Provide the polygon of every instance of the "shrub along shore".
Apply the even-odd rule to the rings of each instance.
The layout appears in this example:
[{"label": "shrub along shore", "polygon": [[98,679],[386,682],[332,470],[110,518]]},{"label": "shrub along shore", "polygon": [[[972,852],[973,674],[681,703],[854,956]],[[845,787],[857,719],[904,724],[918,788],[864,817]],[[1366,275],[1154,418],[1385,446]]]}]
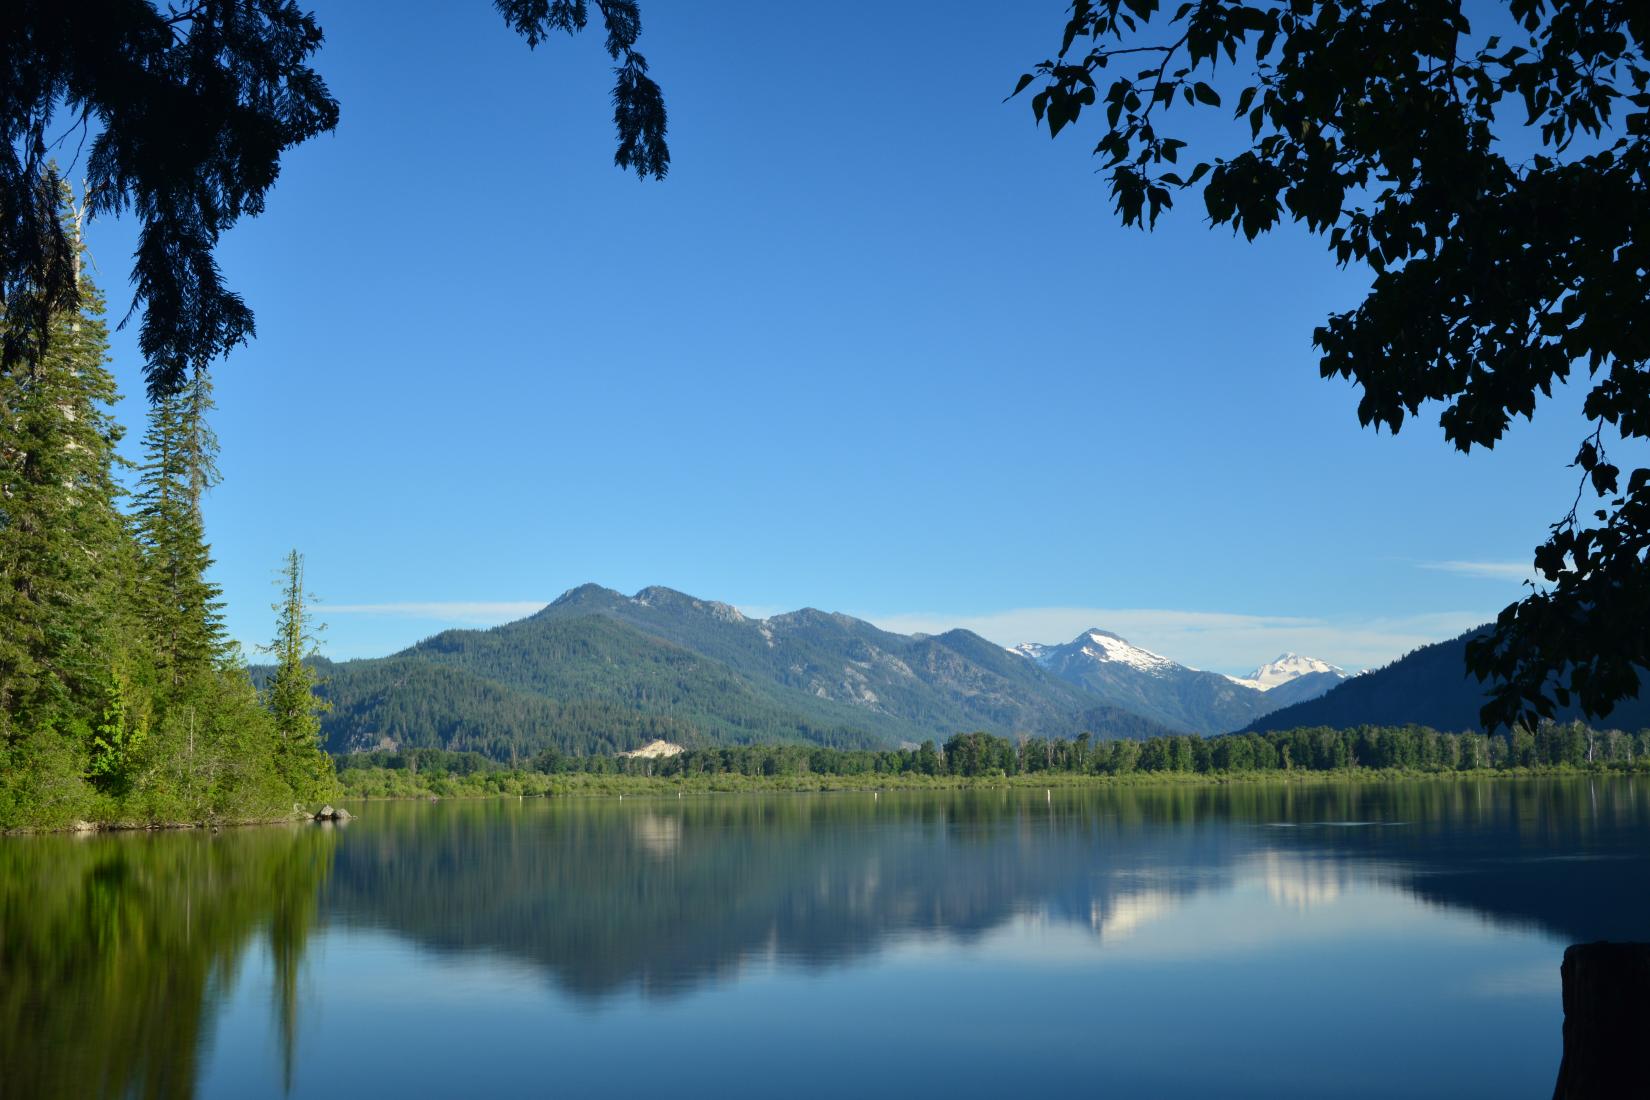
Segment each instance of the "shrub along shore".
[{"label": "shrub along shore", "polygon": [[347,798],[537,796],[911,789],[1261,782],[1375,781],[1418,778],[1518,776],[1650,770],[1650,731],[1628,732],[1554,723],[1508,735],[1448,734],[1420,727],[1292,730],[1278,733],[1164,737],[1145,741],[1033,738],[1016,741],[984,733],[958,734],[945,742],[895,750],[841,750],[789,744],[696,748],[665,758],[579,757],[547,751],[525,765],[505,766],[479,754],[426,749],[355,754],[338,758],[338,779]]}]

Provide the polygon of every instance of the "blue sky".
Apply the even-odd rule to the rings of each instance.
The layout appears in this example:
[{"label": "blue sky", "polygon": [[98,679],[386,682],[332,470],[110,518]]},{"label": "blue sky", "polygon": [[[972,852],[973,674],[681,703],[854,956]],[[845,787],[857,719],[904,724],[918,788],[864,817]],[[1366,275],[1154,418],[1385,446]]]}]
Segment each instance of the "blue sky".
[{"label": "blue sky", "polygon": [[[269,634],[275,566],[291,545],[306,553],[333,657],[383,654],[445,627],[503,622],[589,579],[626,591],[660,583],[762,613],[813,605],[908,630],[970,625],[998,642],[1061,641],[1097,625],[1197,666],[1239,672],[1290,648],[1353,667],[1379,663],[1486,619],[1518,593],[1531,550],[1574,494],[1580,394],[1562,392],[1492,454],[1455,454],[1428,415],[1395,438],[1358,428],[1352,387],[1318,380],[1311,327],[1360,299],[1366,276],[1335,269],[1318,241],[1290,228],[1252,244],[1208,228],[1194,200],[1146,235],[1116,225],[1091,156],[1093,121],[1051,142],[1022,101],[1001,102],[1019,73],[1058,45],[1062,3],[917,3],[867,7],[644,0],[643,48],[668,98],[673,167],[668,181],[643,183],[613,168],[608,66],[597,32],[527,50],[483,0],[384,7],[355,0],[315,0],[328,39],[317,63],[344,106],[339,130],[291,153],[265,214],[234,229],[220,250],[227,277],[258,312],[259,338],[216,368],[224,477],[206,516],[235,635],[251,643]],[[126,309],[133,224],[96,223],[89,241],[115,317]],[[131,394],[140,390],[134,327],[115,337],[116,373]],[[142,404],[132,397],[121,410],[137,437]]]}]

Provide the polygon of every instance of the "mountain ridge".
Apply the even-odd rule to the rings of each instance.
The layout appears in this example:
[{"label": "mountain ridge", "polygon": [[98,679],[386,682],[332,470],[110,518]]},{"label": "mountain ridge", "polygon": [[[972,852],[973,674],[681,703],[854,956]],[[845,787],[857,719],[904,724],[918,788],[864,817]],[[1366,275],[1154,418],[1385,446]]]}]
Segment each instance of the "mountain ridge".
[{"label": "mountain ridge", "polygon": [[[779,740],[839,747],[889,747],[978,730],[1008,737],[1093,735],[1139,739],[1173,733],[1211,734],[1315,726],[1423,724],[1446,730],[1475,728],[1482,691],[1467,681],[1462,658],[1467,635],[1415,651],[1385,668],[1354,677],[1323,660],[1285,652],[1243,678],[1191,668],[1096,626],[1064,644],[1023,643],[1008,649],[962,627],[936,634],[898,634],[849,615],[807,607],[762,618],[746,615],[733,605],[654,585],[631,596],[590,582],[568,590],[529,616],[488,630],[445,630],[385,657],[318,663],[333,710],[322,719],[327,748],[340,752],[395,746],[472,750],[511,762],[550,748],[575,753],[616,753],[658,739],[694,747]],[[1612,720],[1625,726],[1650,725],[1650,705],[1629,702]]]},{"label": "mountain ridge", "polygon": [[[778,739],[872,748],[980,729],[1007,735],[1069,736],[1084,730],[1101,736],[1148,737],[1168,729],[1053,677],[982,637],[962,629],[926,636],[895,634],[848,615],[806,608],[757,620],[730,605],[651,585],[632,596],[587,583],[569,590],[530,616],[486,630],[446,630],[384,658],[328,663],[324,693],[334,708],[322,721],[328,747],[338,752],[389,744],[469,749],[512,760],[550,747],[597,753],[632,748],[655,736],[695,746]],[[467,715],[452,699],[462,699],[479,712]]]},{"label": "mountain ridge", "polygon": [[[1346,680],[1319,697],[1286,706],[1256,719],[1243,732],[1266,732],[1274,730],[1320,726],[1343,728],[1359,725],[1424,725],[1447,733],[1480,730],[1478,712],[1485,699],[1485,688],[1465,669],[1466,644],[1492,629],[1486,624],[1448,640],[1421,647],[1386,665]],[[1600,728],[1650,729],[1650,686],[1646,686],[1637,699],[1620,703],[1610,715],[1595,722]],[[1582,717],[1578,708],[1568,707],[1557,712],[1558,719],[1566,721]]]},{"label": "mountain ridge", "polygon": [[1021,643],[1011,651],[1109,703],[1139,713],[1180,732],[1209,733],[1231,732],[1278,708],[1321,694],[1337,684],[1345,674],[1323,661],[1289,654],[1256,670],[1257,682],[1192,668],[1132,643],[1112,632],[1093,627],[1066,644]]}]

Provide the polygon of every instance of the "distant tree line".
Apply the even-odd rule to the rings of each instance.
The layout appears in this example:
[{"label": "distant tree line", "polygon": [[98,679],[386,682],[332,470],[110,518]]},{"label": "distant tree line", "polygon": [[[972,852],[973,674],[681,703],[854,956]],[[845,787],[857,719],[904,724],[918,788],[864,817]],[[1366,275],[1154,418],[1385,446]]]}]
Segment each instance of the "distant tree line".
[{"label": "distant tree line", "polygon": [[[1097,741],[1085,733],[1073,739],[1036,737],[1018,740],[983,732],[958,734],[939,744],[931,740],[915,747],[881,750],[844,749],[796,744],[761,744],[689,749],[674,756],[650,759],[600,755],[573,755],[550,748],[533,758],[527,770],[542,774],[626,775],[677,778],[735,775],[754,777],[837,776],[947,776],[982,778],[1038,774],[1123,775],[1142,773],[1235,774],[1259,772],[1325,772],[1360,769],[1441,772],[1540,767],[1637,767],[1650,759],[1650,731],[1597,730],[1578,722],[1543,724],[1504,735],[1444,733],[1424,727],[1307,728],[1261,734],[1189,735]],[[481,753],[414,749],[397,752],[360,753],[339,758],[339,768],[405,770],[432,779],[478,776],[508,770]]]}]

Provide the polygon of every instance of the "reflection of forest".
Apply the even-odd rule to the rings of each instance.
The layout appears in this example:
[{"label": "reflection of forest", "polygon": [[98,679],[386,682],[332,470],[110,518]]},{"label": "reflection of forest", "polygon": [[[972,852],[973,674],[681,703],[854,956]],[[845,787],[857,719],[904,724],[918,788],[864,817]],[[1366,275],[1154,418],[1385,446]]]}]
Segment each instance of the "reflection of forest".
[{"label": "reflection of forest", "polygon": [[537,965],[562,989],[589,998],[628,988],[663,996],[734,971],[745,960],[773,955],[799,966],[822,967],[874,952],[901,935],[976,937],[1021,913],[1093,928],[1103,942],[1152,921],[1196,891],[1226,889],[1238,876],[1258,876],[1279,906],[1317,905],[1372,879],[1423,899],[1573,940],[1650,938],[1650,799],[1643,781],[1617,779],[1305,788],[1250,786],[1062,791],[550,801],[370,805],[347,831],[315,827],[133,836],[0,839],[0,1097],[189,1097],[214,1007],[250,944],[266,940],[276,976],[276,1026],[291,1060],[298,967],[317,919],[384,930],[441,952],[500,951]]},{"label": "reflection of forest", "polygon": [[1193,891],[1226,886],[1253,859],[1265,861],[1268,886],[1282,904],[1305,904],[1352,879],[1374,877],[1426,900],[1541,929],[1566,940],[1650,935],[1650,814],[1642,784],[1616,779],[1296,788],[1261,785],[1071,792],[852,795],[384,806],[340,848],[326,907],[342,920],[387,928],[439,950],[493,949],[533,961],[575,994],[595,995],[630,986],[665,995],[735,968],[742,959],[771,952],[802,966],[822,965],[876,951],[889,937],[912,933],[973,937],[1022,912],[1092,925],[1104,938],[1144,922]]},{"label": "reflection of forest", "polygon": [[81,837],[0,838],[0,1096],[41,1100],[127,1097],[180,1098],[194,1095],[198,1054],[219,992],[232,984],[244,950],[257,936],[266,939],[276,976],[276,1021],[289,1067],[295,1027],[297,969],[316,914],[316,898],[331,865],[335,836],[333,830],[265,828],[229,832]]}]

